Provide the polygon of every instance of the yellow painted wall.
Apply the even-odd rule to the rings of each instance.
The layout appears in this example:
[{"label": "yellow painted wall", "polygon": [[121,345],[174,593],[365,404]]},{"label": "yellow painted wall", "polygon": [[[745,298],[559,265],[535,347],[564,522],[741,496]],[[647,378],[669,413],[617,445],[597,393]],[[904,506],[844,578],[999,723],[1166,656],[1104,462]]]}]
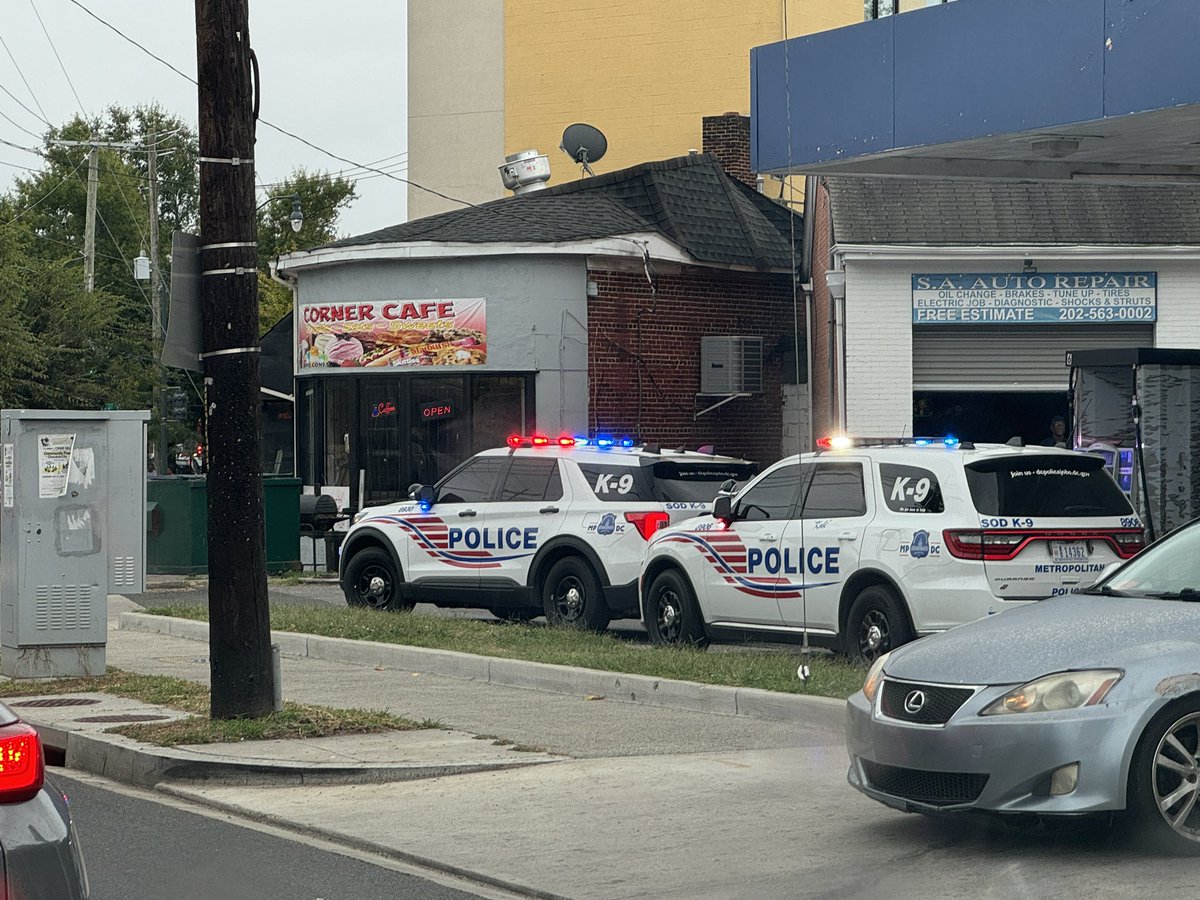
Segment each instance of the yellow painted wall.
[{"label": "yellow painted wall", "polygon": [[727,112],[750,113],[749,54],[752,47],[784,39],[786,1],[788,38],[863,21],[863,0],[504,0],[504,146],[506,154],[532,148],[549,155],[555,183],[578,177],[578,169],[558,147],[564,127],[576,121],[597,126],[608,138],[609,152],[594,168],[597,174],[652,160],[678,156],[701,147],[701,118]]}]

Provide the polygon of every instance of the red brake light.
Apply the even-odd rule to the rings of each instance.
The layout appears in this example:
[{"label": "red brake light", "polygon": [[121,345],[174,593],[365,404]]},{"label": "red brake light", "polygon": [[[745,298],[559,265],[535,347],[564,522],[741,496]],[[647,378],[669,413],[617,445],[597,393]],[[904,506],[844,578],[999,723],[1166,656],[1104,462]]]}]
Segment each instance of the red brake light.
[{"label": "red brake light", "polygon": [[649,540],[656,531],[666,526],[669,522],[669,515],[664,512],[652,511],[654,512],[625,512],[625,519],[636,527],[639,533],[645,540]]},{"label": "red brake light", "polygon": [[44,782],[45,766],[41,742],[36,730],[23,722],[0,727],[0,803],[23,802],[36,796]]},{"label": "red brake light", "polygon": [[1001,561],[1013,559],[1032,542],[1053,540],[1074,541],[1098,541],[1107,542],[1120,558],[1126,559],[1132,557],[1144,547],[1144,538],[1141,530],[1115,531],[1058,531],[965,530],[945,529],[943,533],[944,543],[952,556],[963,559]]},{"label": "red brake light", "polygon": [[1118,555],[1124,558],[1130,558],[1145,548],[1145,537],[1141,530],[1135,531],[1123,531],[1113,533]]}]

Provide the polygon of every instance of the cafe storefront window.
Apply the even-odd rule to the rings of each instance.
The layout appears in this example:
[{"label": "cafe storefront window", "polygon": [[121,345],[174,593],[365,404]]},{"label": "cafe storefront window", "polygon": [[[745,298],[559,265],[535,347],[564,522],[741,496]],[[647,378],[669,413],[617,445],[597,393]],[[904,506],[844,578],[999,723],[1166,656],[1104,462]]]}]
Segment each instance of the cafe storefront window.
[{"label": "cafe storefront window", "polygon": [[345,510],[404,500],[412,483],[434,483],[477,450],[504,445],[509,434],[527,432],[533,427],[534,374],[467,375],[339,376],[302,378],[298,389],[306,401],[299,404],[300,469],[309,485],[334,496]]}]

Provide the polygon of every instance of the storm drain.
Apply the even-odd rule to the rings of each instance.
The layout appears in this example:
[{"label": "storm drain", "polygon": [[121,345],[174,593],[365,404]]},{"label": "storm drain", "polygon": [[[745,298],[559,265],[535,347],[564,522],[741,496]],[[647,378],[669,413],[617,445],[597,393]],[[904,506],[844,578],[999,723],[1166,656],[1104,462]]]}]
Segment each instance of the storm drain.
[{"label": "storm drain", "polygon": [[48,708],[93,705],[98,704],[103,701],[97,699],[85,698],[56,697],[23,701],[12,701],[7,704],[12,707],[35,708]]},{"label": "storm drain", "polygon": [[74,720],[78,722],[97,723],[123,723],[144,722],[164,720],[171,718],[170,716],[135,714],[131,713],[129,714],[116,714],[85,717],[80,717]]}]

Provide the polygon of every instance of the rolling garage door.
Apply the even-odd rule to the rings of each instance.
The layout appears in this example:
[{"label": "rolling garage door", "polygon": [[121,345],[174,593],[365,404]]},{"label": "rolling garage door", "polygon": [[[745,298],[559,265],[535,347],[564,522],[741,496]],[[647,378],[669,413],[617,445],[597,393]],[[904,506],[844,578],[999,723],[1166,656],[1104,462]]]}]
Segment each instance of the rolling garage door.
[{"label": "rolling garage door", "polygon": [[1070,373],[1065,364],[1065,352],[1070,351],[1153,346],[1153,324],[1124,326],[1052,325],[975,326],[971,325],[917,326],[913,327],[913,386],[915,391],[1010,390],[1033,391],[1066,390]]}]

